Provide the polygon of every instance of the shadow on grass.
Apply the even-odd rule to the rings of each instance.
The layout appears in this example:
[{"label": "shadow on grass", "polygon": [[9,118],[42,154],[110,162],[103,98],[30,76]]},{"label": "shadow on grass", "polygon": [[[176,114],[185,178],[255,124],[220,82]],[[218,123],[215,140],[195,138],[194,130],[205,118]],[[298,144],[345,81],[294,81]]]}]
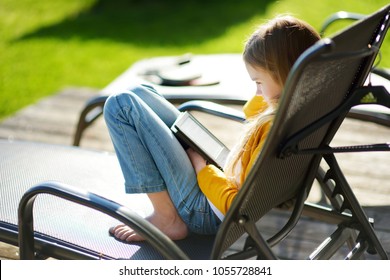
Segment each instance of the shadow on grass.
[{"label": "shadow on grass", "polygon": [[184,0],[99,0],[90,9],[54,25],[39,29],[18,39],[23,40],[33,38],[57,38],[65,40],[76,38],[83,40],[104,39],[145,46],[179,46],[200,43],[224,34],[228,28],[246,21],[256,15],[263,15],[267,7],[273,0],[261,0],[257,1],[249,0]]}]

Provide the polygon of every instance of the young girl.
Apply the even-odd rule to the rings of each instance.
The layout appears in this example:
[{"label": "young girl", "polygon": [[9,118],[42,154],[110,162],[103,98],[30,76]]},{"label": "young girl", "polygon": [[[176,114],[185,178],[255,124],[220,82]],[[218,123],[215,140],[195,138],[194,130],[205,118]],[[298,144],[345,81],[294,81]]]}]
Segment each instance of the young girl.
[{"label": "young girl", "polygon": [[[245,45],[243,57],[249,75],[256,85],[256,95],[243,107],[248,121],[248,127],[240,142],[231,153],[227,165],[223,171],[212,165],[207,165],[205,160],[197,153],[191,149],[184,150],[170,129],[180,112],[150,86],[144,85],[135,87],[123,93],[111,96],[107,99],[104,110],[104,115],[125,180],[126,193],[147,193],[155,211],[147,219],[173,240],[184,239],[189,232],[201,234],[215,234],[221,221],[216,212],[226,213],[259,154],[272,123],[272,119],[288,74],[293,64],[302,52],[319,40],[319,34],[305,22],[289,16],[276,18],[261,26],[254,32]],[[126,225],[119,225],[110,229],[110,233],[117,238],[127,242],[144,240],[143,238]]]}]

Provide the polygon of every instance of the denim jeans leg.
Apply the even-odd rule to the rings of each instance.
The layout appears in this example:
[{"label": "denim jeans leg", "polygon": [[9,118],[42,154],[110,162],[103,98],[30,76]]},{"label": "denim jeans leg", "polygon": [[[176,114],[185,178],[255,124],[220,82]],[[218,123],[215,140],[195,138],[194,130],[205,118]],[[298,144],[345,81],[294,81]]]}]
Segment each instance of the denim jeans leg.
[{"label": "denim jeans leg", "polygon": [[169,128],[179,113],[175,107],[155,92],[153,88],[143,87],[137,87],[127,92],[112,96],[106,102],[104,114],[125,179],[126,191],[132,193],[146,193],[167,190],[180,215],[192,231],[200,233],[214,233],[218,227],[219,221],[214,215],[205,197],[198,187],[195,172],[187,155]]}]

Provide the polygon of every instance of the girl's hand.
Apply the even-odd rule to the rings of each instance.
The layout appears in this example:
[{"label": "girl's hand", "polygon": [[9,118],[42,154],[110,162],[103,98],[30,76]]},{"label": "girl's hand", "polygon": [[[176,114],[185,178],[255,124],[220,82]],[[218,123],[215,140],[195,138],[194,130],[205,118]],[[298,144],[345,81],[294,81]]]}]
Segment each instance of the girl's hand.
[{"label": "girl's hand", "polygon": [[203,169],[207,164],[205,159],[198,153],[191,148],[190,148],[186,150],[186,152],[197,174],[199,173],[201,169]]}]

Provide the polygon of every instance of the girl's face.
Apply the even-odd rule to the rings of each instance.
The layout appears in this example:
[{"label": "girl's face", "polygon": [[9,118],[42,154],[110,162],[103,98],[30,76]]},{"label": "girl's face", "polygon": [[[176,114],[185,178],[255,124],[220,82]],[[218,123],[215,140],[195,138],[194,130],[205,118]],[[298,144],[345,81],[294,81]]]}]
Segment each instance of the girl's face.
[{"label": "girl's face", "polygon": [[256,95],[261,95],[268,104],[271,104],[273,100],[277,100],[280,96],[282,91],[282,86],[273,79],[269,72],[266,71],[262,68],[258,67],[254,67],[247,63],[245,63],[248,73],[252,81],[256,82]]}]

